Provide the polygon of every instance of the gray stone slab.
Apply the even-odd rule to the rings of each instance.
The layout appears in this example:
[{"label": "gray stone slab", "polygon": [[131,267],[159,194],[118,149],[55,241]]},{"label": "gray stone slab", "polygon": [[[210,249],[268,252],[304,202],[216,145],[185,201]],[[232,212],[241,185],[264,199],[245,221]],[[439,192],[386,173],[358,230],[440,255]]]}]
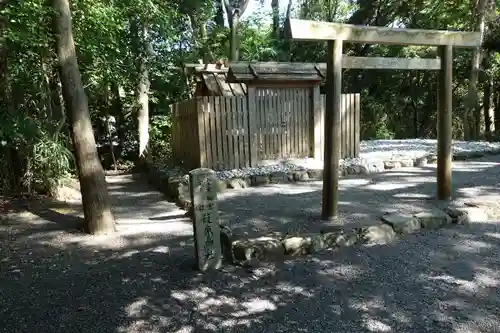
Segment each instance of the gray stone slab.
[{"label": "gray stone slab", "polygon": [[392,243],[396,238],[396,234],[392,227],[386,224],[381,224],[377,225],[373,225],[362,229],[360,238],[364,244],[369,245],[380,245]]},{"label": "gray stone slab", "polygon": [[397,213],[391,213],[387,214],[382,217],[383,222],[389,225],[393,228],[396,233],[401,234],[406,234],[413,233],[421,229],[421,225],[420,221],[417,217],[412,214],[395,212]]},{"label": "gray stone slab", "polygon": [[462,224],[471,223],[484,222],[488,221],[489,217],[484,210],[478,207],[448,207],[443,210],[452,218],[453,223]]},{"label": "gray stone slab", "polygon": [[429,229],[438,229],[443,227],[452,223],[452,218],[447,214],[443,211],[438,209],[432,209],[424,211],[414,214],[420,221],[422,228]]}]

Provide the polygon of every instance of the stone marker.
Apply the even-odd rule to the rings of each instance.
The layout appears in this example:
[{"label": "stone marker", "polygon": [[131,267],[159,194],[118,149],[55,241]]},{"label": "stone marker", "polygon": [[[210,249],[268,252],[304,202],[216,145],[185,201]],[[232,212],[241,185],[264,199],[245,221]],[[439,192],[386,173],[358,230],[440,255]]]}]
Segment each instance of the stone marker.
[{"label": "stone marker", "polygon": [[222,260],[220,232],[219,217],[217,205],[216,182],[216,174],[212,169],[200,168],[189,172],[191,200],[193,207],[194,214],[192,215],[195,240],[195,245],[196,257],[199,269],[203,271],[220,268]]}]

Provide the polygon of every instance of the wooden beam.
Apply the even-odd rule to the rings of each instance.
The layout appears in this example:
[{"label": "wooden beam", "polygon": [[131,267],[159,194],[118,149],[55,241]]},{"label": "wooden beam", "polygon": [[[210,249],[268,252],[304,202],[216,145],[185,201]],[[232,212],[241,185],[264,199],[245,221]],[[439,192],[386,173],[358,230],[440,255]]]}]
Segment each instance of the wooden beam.
[{"label": "wooden beam", "polygon": [[452,195],[452,88],[452,47],[448,45],[439,47],[439,51],[441,59],[441,69],[439,75],[438,110],[437,135],[437,196],[438,200],[449,200]]},{"label": "wooden beam", "polygon": [[336,23],[294,19],[288,19],[288,33],[292,40],[303,40],[312,41],[341,39],[345,42],[376,44],[420,45],[436,46],[445,45],[450,45],[456,47],[479,47],[482,42],[480,32],[443,31],[437,30],[409,29],[369,26],[352,25]]},{"label": "wooden beam", "polygon": [[[408,58],[386,57],[362,57],[342,56],[342,68],[347,69],[382,69],[405,70],[439,70],[441,66],[440,58]],[[267,74],[281,74],[285,75],[294,74],[301,74],[299,75],[314,73],[319,69],[323,74],[326,73],[327,63],[321,63],[285,62],[262,62],[258,63],[240,62],[235,62],[228,65],[233,71],[244,72],[250,72],[249,66],[253,66],[258,73]]]},{"label": "wooden beam", "polygon": [[342,50],[343,44],[342,40],[328,41],[327,78],[327,85],[326,102],[324,124],[324,169],[323,186],[322,209],[322,219],[326,221],[331,221],[336,219],[338,214],[338,200],[339,166],[341,138],[341,97],[342,75]]},{"label": "wooden beam", "polygon": [[382,69],[405,70],[439,70],[441,65],[440,60],[435,58],[402,58],[380,57],[352,57],[344,56],[342,59],[342,67],[346,69]]}]

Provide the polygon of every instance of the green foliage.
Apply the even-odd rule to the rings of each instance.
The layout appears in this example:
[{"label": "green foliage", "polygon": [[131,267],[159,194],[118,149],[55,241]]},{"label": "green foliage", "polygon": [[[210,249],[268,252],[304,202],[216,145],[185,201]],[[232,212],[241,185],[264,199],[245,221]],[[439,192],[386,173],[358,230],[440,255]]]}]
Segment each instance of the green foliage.
[{"label": "green foliage", "polygon": [[164,162],[170,159],[172,150],[171,149],[170,141],[171,133],[171,124],[170,117],[165,115],[157,115],[152,117],[150,124],[150,128],[149,132],[150,138],[150,148],[153,154],[153,160],[158,161],[162,161]]},{"label": "green foliage", "polygon": [[[70,2],[79,64],[90,107],[96,138],[101,147],[113,143],[117,148],[118,160],[131,159],[137,154],[137,127],[139,59],[146,62],[151,86],[149,96],[150,122],[150,147],[155,159],[168,159],[171,155],[169,104],[189,97],[189,88],[179,69],[182,63],[191,63],[203,59],[211,61],[229,56],[229,28],[221,24],[217,11],[221,0],[193,0],[171,1],[147,0],[76,0]],[[0,16],[9,18],[4,31],[0,31],[0,69],[4,61],[8,69],[0,78],[0,151],[6,158],[0,160],[0,181],[3,187],[12,186],[11,177],[27,178],[38,187],[49,190],[74,166],[69,152],[70,142],[62,104],[52,30],[52,11],[48,3],[42,0],[13,0],[0,9]],[[362,93],[362,138],[435,137],[437,77],[435,73],[411,71],[352,71],[344,71],[343,91]],[[299,18],[376,25],[401,25],[412,28],[472,30],[473,26],[472,10],[475,2],[462,0],[452,1],[338,0],[298,1],[292,15]],[[326,58],[326,43],[290,42],[284,39],[283,25],[285,13],[281,12],[281,30],[277,34],[272,31],[272,10],[262,11],[244,14],[239,30],[241,60],[268,61],[324,62]],[[471,55],[470,50],[454,50],[454,137],[462,134]],[[415,57],[436,57],[435,48],[346,44],[343,53],[354,56]],[[484,73],[499,82],[500,56],[492,51],[483,65]],[[498,20],[489,17],[487,39],[494,52],[500,30]],[[105,120],[110,116],[117,120],[115,126],[109,134]],[[148,26],[148,34],[141,34],[140,25]]]},{"label": "green foliage", "polygon": [[54,137],[46,132],[42,132],[34,145],[30,154],[32,157],[33,176],[31,180],[36,189],[46,192],[52,193],[57,187],[62,179],[70,173],[74,164],[72,153],[66,146],[68,139],[60,136]]}]

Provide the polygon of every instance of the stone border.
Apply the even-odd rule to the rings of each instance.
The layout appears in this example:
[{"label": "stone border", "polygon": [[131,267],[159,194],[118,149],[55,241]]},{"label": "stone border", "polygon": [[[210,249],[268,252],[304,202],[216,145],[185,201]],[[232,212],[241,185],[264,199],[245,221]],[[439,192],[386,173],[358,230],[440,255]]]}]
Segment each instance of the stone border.
[{"label": "stone border", "polygon": [[231,240],[230,245],[230,253],[225,252],[225,259],[235,264],[246,266],[251,266],[263,262],[281,261],[333,249],[355,246],[368,246],[389,244],[408,235],[427,229],[434,230],[450,226],[454,224],[464,224],[487,221],[488,217],[483,210],[475,206],[458,207],[454,206],[449,206],[442,209],[437,208],[422,211],[416,214],[396,213],[385,214],[378,223],[353,228],[331,227],[316,233],[304,234],[280,238],[276,237],[261,237],[243,240]]},{"label": "stone border", "polygon": [[[238,189],[261,186],[272,184],[301,182],[323,180],[323,170],[319,169],[310,169],[308,170],[297,168],[297,170],[286,172],[278,171],[272,172],[267,175],[254,175],[247,177],[237,177],[225,180],[219,180],[217,183],[217,190],[219,193],[229,189]],[[144,171],[147,173],[149,182],[158,190],[164,194],[169,200],[174,202],[182,209],[189,211],[191,207],[189,191],[189,178],[187,174],[183,175],[180,171],[163,172],[156,166],[152,165],[148,165]],[[392,158],[378,162],[365,164],[341,165],[339,172],[341,177],[345,176],[377,173],[389,170],[416,166],[420,167],[437,162],[437,154],[430,153],[421,157],[415,158],[411,158],[403,154],[391,156]],[[471,151],[466,151],[458,152],[453,155],[453,160],[462,161],[493,155],[500,155],[500,148],[488,151],[481,152]]]}]

